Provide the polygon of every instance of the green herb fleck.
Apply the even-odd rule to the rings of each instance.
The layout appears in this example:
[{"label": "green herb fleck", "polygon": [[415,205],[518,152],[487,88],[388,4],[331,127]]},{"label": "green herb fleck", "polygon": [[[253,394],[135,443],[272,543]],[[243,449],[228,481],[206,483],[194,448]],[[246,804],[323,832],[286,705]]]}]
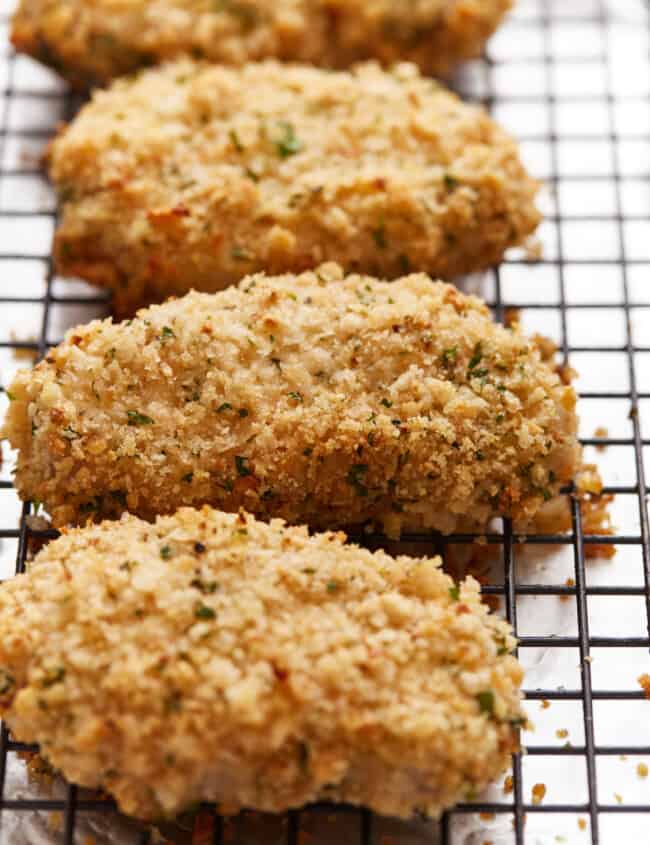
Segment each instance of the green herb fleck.
[{"label": "green herb fleck", "polygon": [[196,607],[195,614],[196,618],[204,620],[212,620],[216,618],[216,613],[213,608],[201,604]]},{"label": "green herb fleck", "polygon": [[326,588],[329,593],[333,593],[339,590],[340,586],[341,585],[337,582],[332,580],[327,583]]},{"label": "green herb fleck", "polygon": [[127,410],[128,426],[142,426],[154,424],[154,420],[151,417],[134,410]]},{"label": "green herb fleck", "polygon": [[364,464],[355,464],[350,469],[346,479],[348,483],[355,488],[357,495],[364,497],[368,495],[368,489],[364,482],[366,474],[368,471],[368,465]]},{"label": "green herb fleck", "polygon": [[163,560],[169,560],[172,556],[172,548],[168,545],[166,545],[160,548],[160,555]]},{"label": "green herb fleck", "polygon": [[15,680],[13,676],[4,669],[0,669],[0,696],[6,696],[14,688],[15,684]]},{"label": "green herb fleck", "polygon": [[193,472],[189,472],[183,476],[182,479],[183,482],[190,483],[193,481]]},{"label": "green herb fleck", "polygon": [[232,410],[232,405],[227,402],[223,402],[217,409],[217,413],[222,413],[228,410]]},{"label": "green herb fleck", "polygon": [[175,334],[172,328],[168,326],[164,326],[161,331],[161,341],[163,342],[168,339],[175,338]]},{"label": "green herb fleck", "polygon": [[380,404],[387,408],[391,408],[393,403],[389,400],[385,398],[383,398],[380,402]]},{"label": "green herb fleck", "polygon": [[495,699],[494,694],[490,689],[477,694],[476,696],[481,712],[490,715],[494,714]]},{"label": "green herb fleck", "polygon": [[448,191],[453,191],[459,184],[459,180],[452,176],[449,172],[445,172],[443,177],[445,186]]},{"label": "green herb fleck", "polygon": [[252,256],[250,252],[244,247],[237,245],[233,245],[231,252],[231,257],[236,260],[244,261],[248,261],[252,260]]},{"label": "green herb fleck", "polygon": [[42,682],[43,688],[49,688],[59,683],[64,679],[66,671],[65,668],[60,666],[55,669],[47,670],[45,677]]},{"label": "green herb fleck", "polygon": [[300,392],[294,391],[288,392],[288,396],[295,401],[299,403],[303,403],[303,398]]},{"label": "green herb fleck", "polygon": [[441,358],[443,365],[448,366],[455,362],[457,358],[458,349],[457,345],[444,350],[442,354]]},{"label": "green herb fleck", "polygon": [[16,396],[10,390],[6,389],[5,390],[6,395],[10,402],[12,402],[16,400]]},{"label": "green herb fleck", "polygon": [[248,465],[248,458],[241,456],[237,455],[235,458],[235,463],[238,475],[241,477],[245,477],[251,475],[251,471]]},{"label": "green herb fleck", "polygon": [[68,426],[68,427],[64,428],[62,432],[62,436],[66,439],[71,440],[69,441],[75,440],[79,438],[79,433],[72,428]]},{"label": "green herb fleck", "polygon": [[453,585],[455,586],[449,588],[449,592],[450,598],[454,601],[458,601],[460,597],[460,587],[457,585]]},{"label": "green herb fleck", "polygon": [[232,144],[237,151],[238,152],[244,152],[244,147],[237,133],[233,128],[229,132],[229,138]]},{"label": "green herb fleck", "polygon": [[372,235],[376,245],[381,249],[385,249],[388,244],[387,240],[386,233],[385,223],[382,221],[376,228],[372,230]]}]

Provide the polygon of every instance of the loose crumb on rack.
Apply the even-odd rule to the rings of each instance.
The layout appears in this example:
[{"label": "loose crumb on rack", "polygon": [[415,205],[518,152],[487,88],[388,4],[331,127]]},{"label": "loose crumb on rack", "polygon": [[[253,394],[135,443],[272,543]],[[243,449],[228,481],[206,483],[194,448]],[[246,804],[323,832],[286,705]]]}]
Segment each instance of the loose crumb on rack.
[{"label": "loose crumb on rack", "polygon": [[569,733],[568,729],[562,728],[556,730],[556,737],[559,739],[564,739],[568,737]]},{"label": "loose crumb on rack", "polygon": [[587,824],[585,819],[581,818],[579,818],[577,824],[578,822],[578,826],[581,831],[585,831],[587,827]]},{"label": "loose crumb on rack", "polygon": [[[594,437],[599,438],[605,439],[609,436],[609,432],[607,428],[603,426],[598,426],[594,432]],[[598,452],[604,452],[607,448],[607,444],[599,444],[595,447]]]},{"label": "loose crumb on rack", "polygon": [[[571,588],[575,587],[575,581],[572,577],[568,577],[565,582],[565,587]],[[572,597],[569,595],[561,595],[559,600],[566,602]]]},{"label": "loose crumb on rack", "polygon": [[494,813],[486,812],[482,812],[480,813],[479,814],[479,818],[483,821],[492,821],[496,818]]},{"label": "loose crumb on rack", "polygon": [[542,709],[547,709],[551,706],[551,702],[549,700],[543,699],[542,699],[540,703],[541,710]]},{"label": "loose crumb on rack", "polygon": [[623,802],[623,798],[619,793],[615,792],[614,793],[614,797],[616,801],[618,804],[622,804]]},{"label": "loose crumb on rack", "polygon": [[638,677],[637,681],[643,690],[646,698],[650,700],[650,674],[645,673]]},{"label": "loose crumb on rack", "polygon": [[642,762],[637,765],[637,769],[636,769],[638,777],[643,778],[647,778],[649,772],[647,764]]},{"label": "loose crumb on rack", "polygon": [[532,791],[532,802],[535,806],[541,804],[546,794],[547,789],[545,784],[542,783],[538,783],[533,786]]},{"label": "loose crumb on rack", "polygon": [[511,775],[507,775],[504,780],[503,789],[503,793],[507,795],[513,793],[514,785],[513,778]]}]

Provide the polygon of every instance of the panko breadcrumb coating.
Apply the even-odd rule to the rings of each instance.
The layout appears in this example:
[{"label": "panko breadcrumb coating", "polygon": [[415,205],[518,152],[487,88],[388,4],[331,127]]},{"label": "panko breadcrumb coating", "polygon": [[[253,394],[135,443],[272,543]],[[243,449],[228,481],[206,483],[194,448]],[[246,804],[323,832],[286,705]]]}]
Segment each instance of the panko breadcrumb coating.
[{"label": "panko breadcrumb coating", "polygon": [[572,479],[582,457],[576,437],[575,393],[541,359],[538,347],[514,329],[496,326],[483,302],[418,273],[391,283],[360,276],[344,277],[338,265],[326,265],[300,276],[248,277],[238,286],[213,295],[195,293],[139,312],[137,319],[115,324],[109,319],[76,328],[31,371],[21,371],[13,381],[4,434],[19,452],[15,482],[22,497],[41,500],[57,525],[120,514],[127,509],[149,520],[183,505],[211,504],[226,511],[245,509],[264,518],[275,516],[321,528],[377,521],[393,536],[405,528],[451,531],[484,527],[493,516],[508,515],[524,526]]},{"label": "panko breadcrumb coating", "polygon": [[220,63],[240,65],[252,60],[276,57],[280,59],[341,68],[363,59],[376,59],[388,65],[400,60],[414,61],[428,74],[446,74],[457,61],[478,56],[483,46],[513,4],[513,0],[413,0],[397,3],[393,0],[127,0],[22,0],[14,17],[11,38],[16,49],[29,54],[57,70],[76,86],[85,87],[101,83],[139,68],[186,54]]},{"label": "panko breadcrumb coating", "polygon": [[396,558],[343,544],[342,534],[309,535],[305,528],[288,528],[278,519],[266,525],[245,514],[229,515],[208,508],[182,510],[151,525],[132,517],[72,531],[44,548],[26,574],[0,586],[0,713],[18,740],[39,743],[43,755],[71,781],[114,794],[123,812],[148,819],[169,816],[198,801],[216,801],[229,813],[244,807],[276,812],[319,799],[362,804],[382,813],[407,817],[419,808],[434,816],[502,773],[517,745],[517,727],[526,721],[520,703],[521,668],[510,652],[516,645],[506,622],[488,613],[473,578],[458,586],[439,569],[439,560]]},{"label": "panko breadcrumb coating", "polygon": [[496,125],[482,108],[470,106],[405,64],[387,73],[371,63],[344,74],[269,62],[233,70],[182,61],[115,84],[109,91],[100,91],[52,145],[50,173],[62,202],[62,219],[54,244],[58,270],[113,290],[116,311],[129,317],[138,306],[196,289],[211,293],[239,281],[247,272],[302,272],[330,259],[347,269],[393,279],[414,269],[447,279],[497,263],[507,248],[524,242],[541,219],[534,202],[538,186],[521,164],[516,143]]}]

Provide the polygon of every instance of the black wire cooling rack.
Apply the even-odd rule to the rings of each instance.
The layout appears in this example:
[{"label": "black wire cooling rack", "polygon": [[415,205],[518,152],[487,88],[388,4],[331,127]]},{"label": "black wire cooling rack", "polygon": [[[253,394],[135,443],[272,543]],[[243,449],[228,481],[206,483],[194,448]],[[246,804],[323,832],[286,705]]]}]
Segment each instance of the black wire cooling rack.
[{"label": "black wire cooling rack", "polygon": [[[585,448],[608,449],[597,457],[606,465],[604,493],[616,495],[618,533],[600,536],[587,534],[579,503],[568,494],[573,529],[565,535],[516,537],[508,523],[485,540],[500,549],[501,566],[483,589],[498,599],[519,636],[519,656],[532,677],[541,660],[551,664],[542,686],[526,684],[527,707],[534,722],[555,711],[577,720],[575,742],[558,742],[546,725],[540,742],[525,734],[526,754],[514,756],[511,777],[481,799],[456,806],[438,825],[422,823],[417,842],[514,843],[586,842],[609,845],[624,836],[630,845],[650,842],[650,779],[643,778],[643,756],[650,758],[649,705],[635,679],[650,668],[650,534],[644,454],[650,451],[650,375],[650,14],[639,0],[520,0],[518,10],[492,43],[489,57],[469,65],[458,83],[463,93],[484,103],[517,134],[534,170],[547,182],[546,219],[542,232],[546,256],[534,264],[516,255],[482,279],[479,288],[501,321],[516,307],[525,325],[555,334],[562,363],[578,368]],[[84,285],[55,278],[49,258],[49,243],[56,216],[53,199],[42,176],[39,157],[58,120],[71,116],[77,104],[58,81],[23,57],[14,56],[0,32],[0,132],[0,364],[4,386],[23,358],[42,356],[68,326],[106,313],[106,301]],[[114,804],[68,785],[59,797],[7,796],[8,761],[31,748],[15,742],[3,727],[0,734],[0,819],[49,811],[62,813],[61,825],[50,830],[51,843],[92,843],[76,830],[85,813],[116,814]],[[409,833],[384,835],[381,821],[368,812],[320,805],[284,816],[272,841],[289,845],[318,841],[318,826],[342,815],[353,822],[343,838],[369,845],[417,841]],[[11,460],[6,451],[0,470],[0,567],[11,558],[22,572],[29,546],[50,536],[29,526],[30,504],[19,506],[11,485]],[[563,602],[571,623],[536,634],[524,624],[531,602]],[[260,842],[212,814],[206,834],[192,843]],[[525,555],[536,547],[563,557],[565,568],[526,574]],[[474,536],[407,537],[423,553],[444,552],[451,545],[470,544]],[[609,790],[616,765],[622,773],[637,765],[633,798]],[[586,561],[590,546],[616,547],[616,563]],[[608,420],[609,433],[587,427],[601,415]],[[144,830],[128,841],[153,844],[152,833]],[[547,797],[531,788],[546,772]],[[552,778],[581,785],[553,791]],[[8,29],[8,13],[0,13],[0,30]],[[554,835],[554,821],[563,822],[562,834]],[[10,844],[33,841],[27,833]]]}]

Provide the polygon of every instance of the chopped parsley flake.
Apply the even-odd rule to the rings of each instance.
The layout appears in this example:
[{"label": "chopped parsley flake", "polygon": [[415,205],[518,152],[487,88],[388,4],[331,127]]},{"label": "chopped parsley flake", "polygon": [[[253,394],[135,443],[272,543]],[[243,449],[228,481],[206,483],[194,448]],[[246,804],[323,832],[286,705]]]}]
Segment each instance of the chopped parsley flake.
[{"label": "chopped parsley flake", "polygon": [[195,609],[195,614],[196,618],[204,620],[212,620],[216,618],[216,612],[212,608],[202,604],[201,604]]},{"label": "chopped parsley flake", "polygon": [[299,403],[303,403],[303,398],[300,392],[294,391],[288,392],[288,396],[295,401]]},{"label": "chopped parsley flake", "polygon": [[386,229],[383,220],[372,232],[373,238],[376,244],[380,249],[384,249],[387,247],[388,243],[386,235]]},{"label": "chopped parsley flake", "polygon": [[232,405],[227,402],[223,402],[217,409],[217,413],[222,413],[228,410],[232,410]]},{"label": "chopped parsley flake", "polygon": [[45,688],[51,687],[60,682],[64,679],[66,671],[64,667],[57,667],[56,669],[48,670],[45,677],[42,682],[42,686]]},{"label": "chopped parsley flake", "polygon": [[460,587],[457,585],[453,585],[455,586],[449,588],[449,592],[450,598],[454,601],[458,601],[460,597]]},{"label": "chopped parsley flake", "polygon": [[482,349],[482,345],[479,340],[475,346],[473,355],[468,364],[468,370],[474,370],[478,365],[481,361],[483,357]]},{"label": "chopped parsley flake", "polygon": [[383,398],[380,402],[380,404],[387,408],[391,408],[393,403],[389,400],[385,398]]},{"label": "chopped parsley flake", "polygon": [[175,334],[171,327],[167,326],[164,326],[161,332],[161,338],[163,341],[169,339],[174,338]]},{"label": "chopped parsley flake", "polygon": [[160,548],[160,554],[161,558],[165,560],[169,560],[172,556],[172,549],[168,544]]},{"label": "chopped parsley flake", "polygon": [[480,711],[489,715],[493,715],[495,703],[494,693],[490,690],[489,690],[478,693],[476,697],[480,707]]},{"label": "chopped parsley flake", "polygon": [[448,191],[453,191],[459,184],[459,180],[452,176],[449,172],[445,172],[444,177],[443,176],[445,186]]},{"label": "chopped parsley flake", "polygon": [[355,464],[350,469],[346,479],[348,483],[355,488],[357,495],[364,497],[368,495],[368,489],[364,482],[365,482],[365,476],[368,471],[368,465],[364,464]]},{"label": "chopped parsley flake", "polygon": [[326,586],[327,591],[331,593],[337,592],[340,587],[340,585],[338,582],[334,581],[329,581]]},{"label": "chopped parsley flake", "polygon": [[15,681],[14,677],[5,670],[0,668],[0,696],[4,696],[12,690],[15,685]]},{"label": "chopped parsley flake", "polygon": [[300,152],[304,146],[296,135],[294,126],[289,122],[282,121],[280,125],[283,131],[283,135],[275,142],[278,155],[282,158],[288,158]]},{"label": "chopped parsley flake", "polygon": [[458,347],[454,346],[447,349],[443,351],[441,358],[444,365],[449,365],[456,360],[458,351]]},{"label": "chopped parsley flake", "polygon": [[245,477],[251,475],[251,471],[248,465],[248,459],[245,457],[237,455],[234,459],[238,475],[241,477]]},{"label": "chopped parsley flake", "polygon": [[233,128],[229,132],[229,138],[232,144],[237,152],[241,152],[245,149],[237,133]]},{"label": "chopped parsley flake", "polygon": [[155,422],[152,418],[140,412],[132,410],[127,410],[128,426],[140,426],[151,425]]}]

